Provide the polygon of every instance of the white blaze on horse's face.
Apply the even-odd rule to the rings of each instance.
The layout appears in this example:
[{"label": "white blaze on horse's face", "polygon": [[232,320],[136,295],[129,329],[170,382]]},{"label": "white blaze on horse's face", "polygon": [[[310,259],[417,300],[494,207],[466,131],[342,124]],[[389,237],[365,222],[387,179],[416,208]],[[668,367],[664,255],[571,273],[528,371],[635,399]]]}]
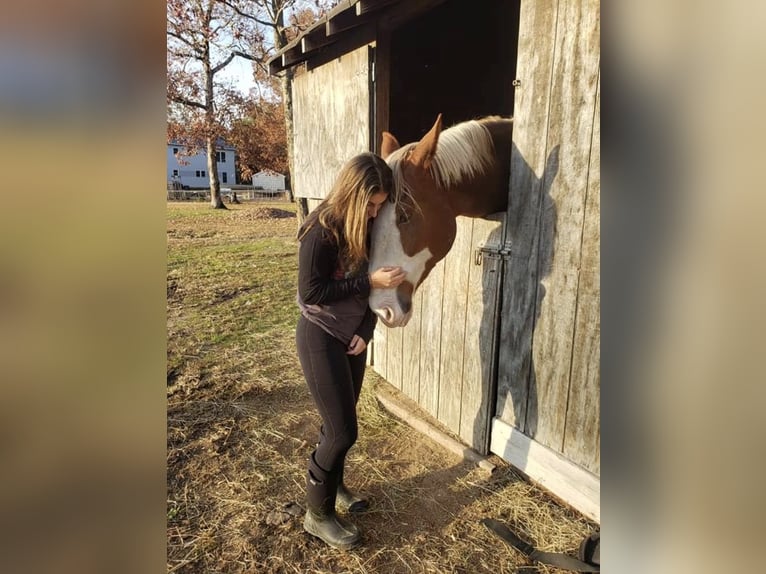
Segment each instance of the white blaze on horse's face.
[{"label": "white blaze on horse's face", "polygon": [[427,262],[433,257],[428,247],[409,257],[403,249],[401,235],[396,222],[396,210],[394,204],[386,202],[381,208],[372,227],[372,246],[369,263],[370,273],[383,266],[400,266],[406,273],[406,279],[398,288],[372,289],[369,301],[370,307],[388,327],[404,327],[410,319],[412,314],[411,298],[413,292],[423,276]]}]

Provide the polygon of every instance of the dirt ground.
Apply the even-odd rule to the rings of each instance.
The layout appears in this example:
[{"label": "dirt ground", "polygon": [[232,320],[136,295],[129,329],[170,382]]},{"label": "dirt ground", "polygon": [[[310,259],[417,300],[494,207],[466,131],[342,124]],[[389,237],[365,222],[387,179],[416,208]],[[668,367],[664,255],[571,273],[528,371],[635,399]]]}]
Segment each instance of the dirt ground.
[{"label": "dirt ground", "polygon": [[[297,261],[296,222],[293,204],[251,203],[233,206],[227,211],[212,210],[205,204],[168,203],[167,571],[182,573],[338,573],[347,572],[510,573],[531,563],[487,531],[479,522],[485,516],[503,521],[542,550],[575,553],[580,540],[596,526],[532,484],[496,456],[491,459],[498,466],[492,474],[460,459],[390,415],[375,399],[376,387],[387,384],[369,368],[359,407],[359,439],[348,455],[347,483],[372,497],[372,510],[353,519],[363,532],[364,545],[347,553],[332,549],[302,531],[305,463],[317,439],[319,422],[299,367],[293,337],[298,315],[295,300]],[[563,572],[540,565],[528,572]]]}]

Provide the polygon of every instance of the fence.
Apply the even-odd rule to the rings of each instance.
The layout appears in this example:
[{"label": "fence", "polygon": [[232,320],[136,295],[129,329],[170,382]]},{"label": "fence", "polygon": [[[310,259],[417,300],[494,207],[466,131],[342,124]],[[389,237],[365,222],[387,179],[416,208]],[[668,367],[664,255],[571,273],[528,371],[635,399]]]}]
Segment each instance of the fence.
[{"label": "fence", "polygon": [[[221,196],[224,201],[231,202],[235,193],[238,201],[288,201],[289,197],[288,191],[284,190],[277,190],[239,189],[221,188]],[[167,200],[172,201],[208,201],[210,198],[210,189],[194,190],[172,189],[167,189]]]}]

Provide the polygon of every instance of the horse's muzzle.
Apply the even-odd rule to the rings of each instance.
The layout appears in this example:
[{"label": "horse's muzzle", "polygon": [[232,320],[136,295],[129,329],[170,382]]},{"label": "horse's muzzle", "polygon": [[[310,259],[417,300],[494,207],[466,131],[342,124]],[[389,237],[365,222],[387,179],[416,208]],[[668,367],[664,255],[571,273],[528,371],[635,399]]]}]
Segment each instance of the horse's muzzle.
[{"label": "horse's muzzle", "polygon": [[412,315],[412,307],[411,296],[413,289],[411,284],[406,281],[397,288],[381,289],[372,289],[371,291],[369,303],[372,310],[387,327],[404,327],[409,321]]},{"label": "horse's muzzle", "polygon": [[374,311],[385,325],[390,328],[403,327],[408,323],[412,315],[411,311],[405,314],[401,314],[397,315],[391,307],[386,306],[380,309],[374,309]]}]

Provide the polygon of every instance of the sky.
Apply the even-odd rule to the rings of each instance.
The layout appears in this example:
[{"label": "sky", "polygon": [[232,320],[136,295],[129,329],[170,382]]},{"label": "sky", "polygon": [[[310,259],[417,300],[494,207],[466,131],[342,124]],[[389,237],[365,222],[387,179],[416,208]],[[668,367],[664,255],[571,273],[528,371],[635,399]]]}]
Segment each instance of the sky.
[{"label": "sky", "polygon": [[249,94],[250,90],[255,87],[255,83],[253,79],[252,62],[242,58],[237,57],[223,70],[218,75],[219,79],[223,81],[232,81],[234,86],[240,90],[243,94]]}]

